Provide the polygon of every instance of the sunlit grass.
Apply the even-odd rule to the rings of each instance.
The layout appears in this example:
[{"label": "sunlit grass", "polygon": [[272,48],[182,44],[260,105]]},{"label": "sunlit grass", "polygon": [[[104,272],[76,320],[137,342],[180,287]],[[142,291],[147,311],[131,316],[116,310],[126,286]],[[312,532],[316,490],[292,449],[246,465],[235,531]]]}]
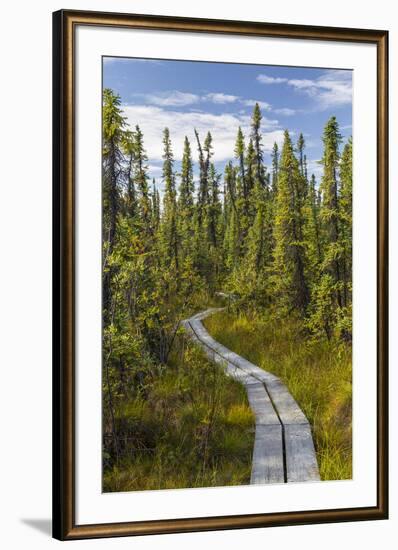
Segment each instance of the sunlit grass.
[{"label": "sunlit grass", "polygon": [[103,488],[104,492],[221,486],[246,484],[250,483],[251,461],[254,438],[254,418],[243,386],[227,377],[220,367],[210,362],[197,347],[180,334],[177,338],[172,355],[168,363],[153,380],[148,383],[145,394],[119,407],[116,414],[118,433],[127,434],[119,460],[110,464],[105,463]]},{"label": "sunlit grass", "polygon": [[320,473],[322,480],[347,479],[352,478],[352,389],[351,346],[343,341],[314,340],[303,334],[299,320],[280,320],[268,319],[258,313],[229,313],[225,311],[208,317],[203,323],[216,340],[266,370],[273,373],[282,379],[306,415],[312,427]]}]

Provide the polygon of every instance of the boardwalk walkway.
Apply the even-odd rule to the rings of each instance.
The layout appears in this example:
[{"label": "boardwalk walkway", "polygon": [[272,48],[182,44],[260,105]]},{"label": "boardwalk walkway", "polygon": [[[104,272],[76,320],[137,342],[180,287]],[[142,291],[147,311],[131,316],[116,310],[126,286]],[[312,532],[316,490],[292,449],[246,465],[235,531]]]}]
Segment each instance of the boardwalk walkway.
[{"label": "boardwalk walkway", "polygon": [[320,479],[310,426],[303,412],[279,378],[265,371],[227,348],[212,338],[201,322],[204,318],[224,308],[210,308],[182,322],[187,332],[203,349],[209,358],[224,368],[227,374],[244,385],[247,392],[249,403],[254,413],[256,424],[252,464],[251,483],[256,484],[313,481]]}]

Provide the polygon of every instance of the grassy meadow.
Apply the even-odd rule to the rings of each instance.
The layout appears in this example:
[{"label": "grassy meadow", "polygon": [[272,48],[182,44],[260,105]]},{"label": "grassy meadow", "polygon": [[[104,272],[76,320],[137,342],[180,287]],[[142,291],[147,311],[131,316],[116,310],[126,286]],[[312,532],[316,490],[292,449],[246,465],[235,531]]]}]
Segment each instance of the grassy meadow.
[{"label": "grassy meadow", "polygon": [[351,416],[352,390],[351,345],[339,340],[313,340],[303,337],[302,324],[299,320],[287,319],[279,321],[257,313],[223,311],[205,319],[204,324],[213,337],[235,352],[245,357],[255,364],[281,378],[307,417],[312,427],[318,463],[322,480],[350,479],[352,475],[352,420]]},{"label": "grassy meadow", "polygon": [[126,438],[120,437],[121,448],[119,462],[105,462],[104,491],[119,491],[169,489],[188,487],[219,486],[248,484],[250,480],[252,451],[254,439],[254,418],[248,403],[244,387],[227,377],[219,367],[207,359],[198,347],[188,340],[181,330],[177,337],[169,362],[154,374],[142,390],[142,394],[131,401],[122,401],[116,412],[117,430],[119,434],[126,434]]}]

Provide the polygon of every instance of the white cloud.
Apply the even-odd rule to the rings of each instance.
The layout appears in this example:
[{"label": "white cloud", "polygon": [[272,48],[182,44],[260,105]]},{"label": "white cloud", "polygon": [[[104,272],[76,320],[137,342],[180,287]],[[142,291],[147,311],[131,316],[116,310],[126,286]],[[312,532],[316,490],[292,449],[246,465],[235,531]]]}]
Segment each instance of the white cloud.
[{"label": "white cloud", "polygon": [[241,102],[246,106],[250,107],[254,107],[257,102],[261,108],[265,110],[271,110],[271,106],[269,103],[262,101],[251,99],[242,99]]},{"label": "white cloud", "polygon": [[297,110],[289,108],[276,108],[278,109],[274,109],[274,112],[279,115],[286,116],[292,116],[296,114],[297,112]]},{"label": "white cloud", "polygon": [[271,84],[269,85],[275,84],[279,84],[287,82],[289,80],[286,78],[278,77],[274,77],[263,74],[258,74],[257,79],[260,83],[265,84]]},{"label": "white cloud", "polygon": [[[144,144],[149,158],[152,163],[161,160],[163,148],[162,143],[162,133],[165,127],[169,128],[172,141],[174,156],[176,160],[181,160],[184,138],[186,134],[190,141],[194,159],[197,159],[197,146],[194,131],[195,127],[203,141],[207,132],[211,132],[213,139],[215,161],[224,161],[232,158],[238,127],[241,126],[244,133],[248,137],[250,130],[250,116],[243,114],[234,114],[228,113],[218,114],[195,112],[183,112],[165,109],[159,106],[139,105],[124,105],[123,109],[130,125],[133,129],[138,123],[144,135]],[[283,138],[283,132],[280,128],[277,120],[270,120],[263,116],[262,125],[263,143],[265,151],[270,151],[275,141],[280,143]]]},{"label": "white cloud", "polygon": [[307,79],[291,79],[286,81],[289,85],[299,89],[308,89],[316,88],[316,81]]},{"label": "white cloud", "polygon": [[352,75],[351,71],[337,70],[328,71],[315,80],[301,79],[293,79],[288,81],[288,84],[297,90],[301,91],[316,100],[318,108],[322,110],[332,107],[350,104],[352,101]]},{"label": "white cloud", "polygon": [[226,94],[224,93],[209,93],[204,96],[200,99],[207,101],[205,100],[218,104],[232,103],[235,102],[240,99],[239,98],[238,96]]},{"label": "white cloud", "polygon": [[194,104],[200,102],[200,97],[196,94],[188,93],[175,90],[170,92],[162,92],[151,94],[136,94],[140,97],[143,97],[146,103],[159,106],[169,106],[180,107]]},{"label": "white cloud", "polygon": [[[300,92],[304,93],[315,100],[317,109],[323,110],[332,107],[350,104],[352,101],[352,75],[351,71],[343,70],[329,70],[316,79],[291,79],[276,77],[271,77],[264,74],[257,75],[257,80],[264,84],[285,84]],[[276,110],[279,115],[283,113]]]},{"label": "white cloud", "polygon": [[263,110],[271,110],[271,106],[268,102],[252,99],[246,99],[239,96],[217,92],[212,92],[200,95],[192,93],[175,90],[170,91],[165,91],[146,94],[134,94],[139,100],[146,104],[164,107],[181,107],[208,102],[219,105],[237,103],[239,103],[247,107],[253,107],[257,102]]}]

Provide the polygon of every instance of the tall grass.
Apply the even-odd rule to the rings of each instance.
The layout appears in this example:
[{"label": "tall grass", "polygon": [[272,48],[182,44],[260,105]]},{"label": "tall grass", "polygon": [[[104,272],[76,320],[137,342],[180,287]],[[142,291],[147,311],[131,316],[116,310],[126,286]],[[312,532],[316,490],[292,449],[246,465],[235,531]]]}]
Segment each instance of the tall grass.
[{"label": "tall grass", "polygon": [[303,334],[300,321],[293,319],[282,321],[264,317],[257,312],[249,313],[245,312],[235,313],[225,311],[209,317],[204,322],[206,327],[213,337],[229,348],[266,370],[273,373],[282,379],[306,415],[312,427],[321,479],[325,480],[350,479],[352,475],[352,388],[351,345],[340,341],[314,340]]},{"label": "tall grass", "polygon": [[218,366],[207,360],[203,353],[180,332],[177,336],[168,364],[160,368],[135,399],[119,405],[116,414],[117,431],[124,434],[122,455],[118,462],[104,461],[104,477],[103,488],[104,492],[194,487],[204,487],[249,484],[251,468],[251,459],[254,437],[254,419],[243,387],[226,376]]}]

